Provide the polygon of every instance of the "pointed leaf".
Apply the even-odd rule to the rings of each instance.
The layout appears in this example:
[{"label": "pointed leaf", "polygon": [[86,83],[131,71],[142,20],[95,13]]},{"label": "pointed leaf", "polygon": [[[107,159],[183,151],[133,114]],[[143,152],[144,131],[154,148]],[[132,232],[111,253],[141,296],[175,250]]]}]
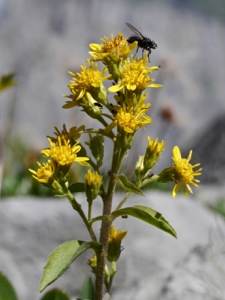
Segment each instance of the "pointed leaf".
[{"label": "pointed leaf", "polygon": [[85,190],[85,184],[81,182],[77,182],[72,184],[69,186],[69,189],[72,194],[73,193],[84,192]]},{"label": "pointed leaf", "polygon": [[128,215],[137,218],[154,226],[170,234],[176,238],[177,237],[176,232],[166,219],[158,212],[149,207],[143,206],[134,206],[132,207],[128,207],[112,212],[112,215],[114,219],[120,216]]},{"label": "pointed leaf", "polygon": [[70,241],[64,243],[55,249],[50,255],[47,263],[44,269],[42,277],[39,288],[40,292],[44,290],[44,289],[58,278],[68,269],[75,259],[88,249],[92,249],[96,252],[102,248],[102,244],[95,242],[86,242],[74,240]]},{"label": "pointed leaf", "polygon": [[93,281],[91,277],[89,277],[85,282],[82,287],[81,295],[80,295],[79,299],[85,299],[94,300],[94,285]]},{"label": "pointed leaf", "polygon": [[2,273],[0,273],[0,300],[18,300],[16,293],[12,285],[6,276]]},{"label": "pointed leaf", "polygon": [[43,300],[70,300],[70,297],[63,291],[58,289],[54,289],[49,291],[40,299]]},{"label": "pointed leaf", "polygon": [[127,177],[123,174],[121,174],[117,176],[117,178],[119,182],[123,189],[129,192],[130,192],[141,195],[142,196],[143,196],[143,192],[133,183],[129,181]]}]

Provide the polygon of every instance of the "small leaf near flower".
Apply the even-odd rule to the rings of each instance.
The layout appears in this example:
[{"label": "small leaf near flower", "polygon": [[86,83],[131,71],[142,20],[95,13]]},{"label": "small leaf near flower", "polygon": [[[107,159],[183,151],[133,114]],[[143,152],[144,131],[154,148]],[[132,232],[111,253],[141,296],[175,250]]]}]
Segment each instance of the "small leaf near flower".
[{"label": "small leaf near flower", "polygon": [[141,195],[142,196],[144,196],[143,192],[133,183],[129,181],[127,177],[123,174],[121,174],[117,176],[117,178],[120,184],[125,191],[126,189],[126,191]]}]

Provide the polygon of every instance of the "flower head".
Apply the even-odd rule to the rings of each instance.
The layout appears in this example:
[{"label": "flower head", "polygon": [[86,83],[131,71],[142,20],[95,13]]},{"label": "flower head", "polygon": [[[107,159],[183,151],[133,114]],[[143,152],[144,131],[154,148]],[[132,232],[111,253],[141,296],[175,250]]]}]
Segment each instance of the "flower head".
[{"label": "flower head", "polygon": [[119,259],[120,254],[122,250],[121,247],[121,243],[122,239],[126,236],[127,232],[127,230],[123,231],[119,230],[116,231],[114,226],[111,226],[110,231],[109,237],[108,254],[107,258],[109,262],[116,261]]},{"label": "flower head", "polygon": [[130,91],[135,91],[141,92],[144,90],[149,87],[152,88],[158,88],[162,86],[158,84],[154,84],[154,79],[149,77],[149,74],[153,72],[151,71],[157,70],[160,68],[158,67],[147,67],[147,61],[144,56],[144,58],[143,59],[135,60],[134,59],[131,61],[127,59],[122,65],[121,63],[120,69],[121,79],[118,84],[111,86],[108,90],[111,92],[117,92],[124,88],[125,88]]},{"label": "flower head", "polygon": [[192,151],[190,151],[188,157],[186,158],[182,158],[181,155],[180,150],[178,146],[173,147],[172,155],[173,154],[172,158],[174,163],[171,167],[165,169],[159,174],[159,178],[158,181],[163,182],[167,182],[172,181],[176,182],[176,184],[173,189],[172,194],[173,197],[175,197],[180,187],[183,186],[183,192],[186,197],[188,196],[187,190],[188,191],[192,194],[193,192],[190,186],[191,183],[194,187],[198,187],[199,180],[195,179],[196,176],[200,176],[201,174],[202,168],[198,168],[200,169],[194,171],[193,169],[199,166],[201,164],[199,163],[192,165],[188,162],[191,160],[192,155]]},{"label": "flower head", "polygon": [[157,137],[154,141],[150,139],[152,138],[148,137],[148,146],[147,144],[145,155],[140,156],[136,164],[135,170],[136,178],[136,183],[141,184],[142,180],[146,177],[159,160],[161,154],[164,149],[165,145],[165,142],[163,141],[159,143]]},{"label": "flower head", "polygon": [[165,143],[164,141],[160,142],[158,142],[158,138],[157,138],[154,140],[152,140],[150,136],[148,136],[148,140],[147,151],[151,152],[151,155],[156,155],[161,154],[165,147]]},{"label": "flower head", "polygon": [[158,161],[165,147],[165,141],[159,142],[158,143],[158,138],[154,139],[156,140],[152,140],[150,136],[148,136],[148,143],[144,159],[144,167],[146,171],[150,171],[155,165]]},{"label": "flower head", "polygon": [[38,166],[38,170],[36,171],[29,169],[29,170],[33,175],[31,176],[39,182],[43,184],[47,185],[52,178],[53,178],[55,170],[55,166],[53,161],[49,159],[47,163],[40,164],[42,163],[37,162]]},{"label": "flower head", "polygon": [[85,174],[86,188],[86,193],[88,201],[91,201],[95,199],[98,195],[100,191],[100,189],[102,182],[102,176],[99,175],[98,172],[93,172],[89,169],[87,172],[86,176]]},{"label": "flower head", "polygon": [[195,176],[200,176],[201,174],[202,168],[199,168],[197,171],[192,170],[200,165],[200,163],[194,164],[196,165],[192,165],[188,162],[191,160],[192,156],[192,151],[190,151],[188,156],[186,159],[181,157],[181,155],[180,150],[178,146],[173,147],[173,156],[172,158],[174,162],[175,166],[175,179],[177,183],[174,188],[172,194],[173,197],[175,197],[181,185],[183,185],[183,191],[185,196],[187,196],[187,190],[192,194],[193,192],[190,186],[191,183],[194,187],[198,187],[199,180],[195,179]]},{"label": "flower head", "polygon": [[81,105],[82,107],[81,101],[87,92],[91,94],[95,100],[100,102],[104,104],[106,100],[107,94],[104,86],[102,82],[110,78],[111,75],[104,76],[107,69],[106,67],[101,71],[98,70],[98,65],[92,62],[88,62],[88,67],[84,66],[81,66],[81,72],[75,74],[69,71],[69,74],[73,77],[68,85],[72,94],[65,97],[72,98],[72,103],[67,101],[63,108],[70,108],[74,106]]},{"label": "flower head", "polygon": [[74,162],[78,162],[80,164],[84,166],[89,166],[89,163],[86,161],[90,159],[86,157],[78,157],[77,154],[81,149],[81,146],[77,143],[72,146],[71,147],[70,141],[66,140],[62,140],[60,136],[58,136],[57,142],[53,142],[49,137],[48,139],[50,144],[50,148],[42,150],[41,153],[44,157],[50,157],[58,164],[62,166],[71,166]]},{"label": "flower head", "polygon": [[144,103],[145,99],[145,97],[141,97],[141,99],[135,106],[133,99],[131,99],[130,103],[126,100],[125,99],[126,103],[124,102],[121,107],[115,107],[115,109],[116,113],[114,117],[114,121],[106,128],[106,132],[110,130],[116,126],[123,131],[129,133],[133,133],[133,134],[140,128],[144,128],[145,125],[151,124],[152,120],[150,117],[145,114],[148,109],[151,105],[150,104],[146,104]]},{"label": "flower head", "polygon": [[88,264],[89,266],[90,264],[90,268],[91,267],[93,272],[95,272],[97,265],[97,257],[98,256],[94,255],[89,259]]},{"label": "flower head", "polygon": [[106,38],[108,37],[101,38],[101,40],[102,44],[91,44],[89,45],[91,50],[89,53],[93,58],[94,60],[99,61],[107,62],[107,60],[111,60],[115,62],[119,62],[122,58],[123,59],[127,58],[128,54],[136,47],[136,43],[134,43],[130,45],[128,45],[127,40],[120,32],[115,38],[112,34],[110,39]]}]

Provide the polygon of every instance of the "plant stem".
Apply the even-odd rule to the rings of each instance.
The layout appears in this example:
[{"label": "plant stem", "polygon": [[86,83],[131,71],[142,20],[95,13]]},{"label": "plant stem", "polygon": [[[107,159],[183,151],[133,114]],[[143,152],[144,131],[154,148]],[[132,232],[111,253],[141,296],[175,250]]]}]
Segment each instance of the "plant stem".
[{"label": "plant stem", "polygon": [[117,180],[116,177],[120,169],[124,155],[125,155],[126,151],[122,151],[121,147],[120,147],[115,140],[113,155],[111,172],[109,182],[107,193],[105,198],[103,202],[103,216],[106,216],[106,218],[102,220],[100,235],[100,241],[103,246],[101,253],[98,254],[97,259],[96,279],[95,294],[95,300],[102,300],[104,292],[104,274],[105,262],[107,254],[108,246],[108,239],[110,230],[111,222],[110,216],[111,212],[113,196]]},{"label": "plant stem", "polygon": [[115,211],[121,209],[122,207],[131,195],[133,195],[133,193],[132,192],[128,192],[123,199],[116,208]]},{"label": "plant stem", "polygon": [[97,239],[92,227],[91,222],[90,224],[84,213],[82,209],[80,204],[75,200],[73,196],[70,192],[71,191],[67,190],[66,196],[72,206],[78,213],[82,219],[91,237],[92,241],[97,241]]}]

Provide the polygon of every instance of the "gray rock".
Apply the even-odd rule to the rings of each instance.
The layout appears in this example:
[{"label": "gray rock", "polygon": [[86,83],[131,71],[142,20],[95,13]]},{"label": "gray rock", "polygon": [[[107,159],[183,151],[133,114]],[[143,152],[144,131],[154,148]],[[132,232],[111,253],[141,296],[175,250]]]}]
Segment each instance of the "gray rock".
[{"label": "gray rock", "polygon": [[222,236],[211,237],[210,242],[204,245],[194,247],[183,260],[177,264],[175,263],[172,269],[168,272],[168,270],[161,270],[154,277],[150,276],[144,277],[127,291],[122,290],[122,292],[116,291],[112,298],[116,300],[128,299],[132,300],[139,299],[164,300],[176,300],[180,299],[189,300],[193,299],[198,300],[225,300],[225,288],[224,284],[225,278],[225,269],[224,265],[225,253],[224,239],[225,237],[224,232]]},{"label": "gray rock", "polygon": [[[178,235],[178,240],[157,229],[130,217],[126,219],[119,219],[115,221],[115,227],[123,230],[128,229],[128,234],[125,239],[123,245],[126,249],[122,252],[118,267],[118,272],[115,280],[111,299],[150,299],[146,297],[134,297],[140,293],[145,293],[148,286],[152,287],[151,294],[158,293],[165,285],[166,276],[170,274],[175,277],[177,267],[191,252],[194,247],[207,245],[210,236],[219,236],[219,229],[225,233],[225,224],[221,219],[203,206],[196,202],[194,198],[187,199],[180,195],[173,201],[170,194],[159,192],[146,193],[146,197],[130,199],[127,205],[138,204],[148,205],[162,214],[176,230]],[[38,286],[42,273],[43,268],[47,261],[48,256],[57,246],[66,241],[75,239],[90,240],[81,221],[65,199],[40,199],[30,198],[22,199],[18,198],[5,200],[0,202],[0,218],[1,222],[0,233],[1,253],[0,270],[4,272],[14,284],[21,300],[39,299]],[[89,274],[89,268],[86,263],[88,258],[92,256],[92,252],[88,251],[77,260],[63,276],[50,286],[64,289],[73,297],[78,296],[81,285]],[[101,210],[100,205],[97,200],[94,211],[94,215],[98,215]],[[78,195],[79,202],[86,208],[82,195]],[[122,196],[117,193],[114,203],[118,203]],[[96,223],[96,231],[98,234],[98,228]]]},{"label": "gray rock", "polygon": [[225,184],[225,157],[224,153],[225,145],[225,114],[223,113],[218,116],[206,127],[202,133],[197,135],[194,142],[192,142],[193,146],[190,148],[193,149],[195,163],[200,162],[202,167],[204,171],[201,177],[201,182],[212,184],[215,183]]}]

